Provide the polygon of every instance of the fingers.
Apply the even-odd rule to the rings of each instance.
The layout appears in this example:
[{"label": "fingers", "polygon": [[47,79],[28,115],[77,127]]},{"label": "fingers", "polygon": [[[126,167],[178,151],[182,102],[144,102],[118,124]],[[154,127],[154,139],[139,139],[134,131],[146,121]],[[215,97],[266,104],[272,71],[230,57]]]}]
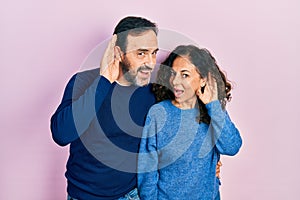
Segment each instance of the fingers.
[{"label": "fingers", "polygon": [[216,172],[216,177],[220,178],[220,169],[217,165]]},{"label": "fingers", "polygon": [[207,80],[210,87],[213,88],[217,88],[217,83],[216,79],[212,76],[210,72],[208,72],[208,80]]},{"label": "fingers", "polygon": [[115,49],[117,49],[116,44],[117,36],[115,33],[109,42],[103,56],[101,60],[100,67],[100,75],[101,75],[107,78],[110,82],[114,82],[118,77],[119,71],[119,61],[120,63],[119,57],[117,57],[115,53]]},{"label": "fingers", "polygon": [[108,48],[106,49],[111,49],[115,46],[117,38],[117,36],[115,33],[110,40],[108,44]]},{"label": "fingers", "polygon": [[221,161],[220,160],[217,164],[216,169],[216,178],[217,176],[220,180],[220,174],[221,170],[220,169],[222,165]]},{"label": "fingers", "polygon": [[212,94],[210,84],[208,80],[207,80],[204,86],[200,88],[199,89],[197,92],[198,97],[199,97],[204,104],[206,104],[212,101]]},{"label": "fingers", "polygon": [[111,40],[111,42],[113,45],[114,47],[115,45],[117,40],[117,36],[118,35],[114,34]]},{"label": "fingers", "polygon": [[107,65],[111,64],[114,60],[115,57],[114,52],[114,48],[116,44],[117,36],[115,33],[109,42],[108,47],[106,49],[103,57],[106,59],[107,63],[106,63]]},{"label": "fingers", "polygon": [[217,165],[221,167],[223,165],[221,161],[218,161]]},{"label": "fingers", "polygon": [[117,36],[115,33],[112,38],[110,40],[101,60],[100,67],[100,74],[106,70],[109,65],[113,64],[115,56],[114,53],[114,48],[116,43],[117,37]]},{"label": "fingers", "polygon": [[[109,56],[111,58],[111,62],[113,62],[114,58],[116,57],[114,53],[114,48],[116,44],[117,36],[118,35],[114,34],[108,45],[108,49],[107,47],[108,53],[107,51],[108,55],[106,56]],[[110,64],[109,62],[108,64]]]},{"label": "fingers", "polygon": [[220,171],[217,171],[216,173],[216,177],[220,179]]},{"label": "fingers", "polygon": [[209,92],[211,97],[209,102],[213,101],[218,99],[218,91],[217,82],[215,78],[214,78],[210,72],[208,74],[207,83],[208,81],[206,88],[204,88],[210,90],[206,92]]}]

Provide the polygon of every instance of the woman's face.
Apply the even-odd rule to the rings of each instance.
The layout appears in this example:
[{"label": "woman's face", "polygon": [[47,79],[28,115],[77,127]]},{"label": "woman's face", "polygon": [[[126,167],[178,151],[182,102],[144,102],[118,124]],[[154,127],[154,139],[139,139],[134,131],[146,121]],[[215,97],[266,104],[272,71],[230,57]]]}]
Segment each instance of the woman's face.
[{"label": "woman's face", "polygon": [[179,56],[173,61],[172,71],[170,79],[170,84],[175,97],[173,104],[177,107],[181,109],[189,109],[194,108],[197,101],[196,91],[200,88],[200,86],[204,80],[200,76],[200,75],[197,71],[195,66],[189,61],[188,57],[183,57]]}]

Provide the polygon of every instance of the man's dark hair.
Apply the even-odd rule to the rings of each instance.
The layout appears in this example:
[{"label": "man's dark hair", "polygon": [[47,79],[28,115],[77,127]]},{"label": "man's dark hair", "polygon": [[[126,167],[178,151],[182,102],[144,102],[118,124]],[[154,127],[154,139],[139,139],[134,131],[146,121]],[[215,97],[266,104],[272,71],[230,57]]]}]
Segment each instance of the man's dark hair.
[{"label": "man's dark hair", "polygon": [[120,47],[121,50],[125,53],[126,53],[127,41],[127,37],[129,34],[132,35],[139,35],[145,32],[150,30],[154,31],[157,36],[157,34],[158,30],[156,24],[144,18],[140,17],[129,16],[122,19],[117,25],[114,30],[113,34],[117,34],[117,38],[116,45]]}]

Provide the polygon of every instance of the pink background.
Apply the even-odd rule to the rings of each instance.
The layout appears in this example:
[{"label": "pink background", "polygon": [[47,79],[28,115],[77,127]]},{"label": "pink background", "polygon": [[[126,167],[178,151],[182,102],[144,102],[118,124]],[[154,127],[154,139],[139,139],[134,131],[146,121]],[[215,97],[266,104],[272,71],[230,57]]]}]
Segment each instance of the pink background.
[{"label": "pink background", "polygon": [[68,0],[63,1],[53,0],[42,1],[34,0],[23,1],[19,0],[1,0],[0,13],[0,67],[1,107],[0,118],[1,124],[0,133],[2,137],[0,148],[0,199],[11,200],[23,199],[38,200],[64,200],[66,196],[66,181],[64,177],[65,165],[68,154],[68,147],[59,147],[52,141],[49,126],[50,117],[60,102],[65,85],[72,74],[79,70],[83,61],[93,48],[112,34],[113,28],[120,19],[127,15],[137,15],[144,16],[158,23],[160,28],[175,30],[191,38],[199,44],[211,50],[220,65],[227,73],[230,80],[234,81],[233,99],[228,108],[231,116],[240,130],[244,141],[242,149],[237,156],[223,158],[221,194],[223,200],[249,200],[268,199],[273,200],[296,199],[300,186],[299,180],[300,176],[299,169],[300,161],[298,153],[300,149],[298,124],[300,111],[299,104],[300,92],[299,85],[300,63],[299,59],[300,45],[300,2],[296,0],[263,0],[241,1],[237,0],[215,1],[187,0],[183,1],[167,0],[138,1],[134,0],[118,1],[110,1],[90,0],[86,1]]}]

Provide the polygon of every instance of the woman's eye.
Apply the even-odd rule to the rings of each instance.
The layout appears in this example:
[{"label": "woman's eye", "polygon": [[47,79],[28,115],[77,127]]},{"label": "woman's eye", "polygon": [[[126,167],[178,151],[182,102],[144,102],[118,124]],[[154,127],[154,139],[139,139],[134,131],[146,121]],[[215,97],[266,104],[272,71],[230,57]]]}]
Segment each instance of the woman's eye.
[{"label": "woman's eye", "polygon": [[187,78],[189,76],[186,74],[182,74],[182,78]]}]

